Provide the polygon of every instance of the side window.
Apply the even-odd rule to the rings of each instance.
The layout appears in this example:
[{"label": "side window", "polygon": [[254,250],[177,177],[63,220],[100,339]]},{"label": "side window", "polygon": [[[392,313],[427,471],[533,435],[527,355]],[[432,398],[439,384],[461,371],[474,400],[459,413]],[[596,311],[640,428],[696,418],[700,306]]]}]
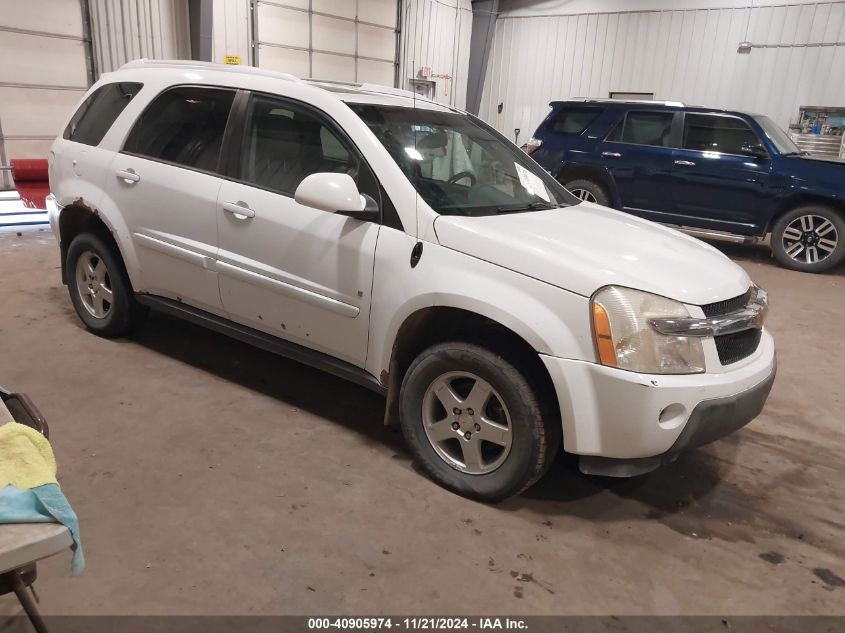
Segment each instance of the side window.
[{"label": "side window", "polygon": [[603,108],[588,107],[566,107],[557,112],[551,124],[551,130],[556,133],[578,135],[582,133],[604,110]]},{"label": "side window", "polygon": [[337,137],[326,127],[320,128],[321,143],[323,154],[326,158],[342,162],[348,162],[350,159],[349,153]]},{"label": "side window", "polygon": [[347,173],[355,179],[360,191],[378,200],[378,192],[374,177],[353,148],[339,134],[329,122],[305,107],[273,97],[254,94],[250,99],[246,115],[243,142],[240,154],[239,180],[287,195],[292,196],[301,181],[312,173],[326,172]]},{"label": "side window", "polygon": [[73,141],[94,146],[98,145],[116,119],[142,87],[141,83],[120,82],[104,85],[91,94],[81,105],[71,119],[64,131],[63,138]]},{"label": "side window", "polygon": [[235,94],[234,90],[196,87],[180,87],[165,91],[152,102],[137,120],[122,151],[137,155],[210,172],[218,171],[218,161],[225,129]]},{"label": "side window", "polygon": [[759,139],[750,127],[743,121],[737,118],[731,117],[696,114],[687,113],[685,116],[683,138],[683,148],[692,150],[716,152],[741,155],[741,148],[744,143],[759,143]]},{"label": "side window", "polygon": [[612,131],[606,140],[633,144],[664,147],[668,147],[670,143],[671,128],[674,117],[674,112],[652,111],[629,111],[626,115]]}]

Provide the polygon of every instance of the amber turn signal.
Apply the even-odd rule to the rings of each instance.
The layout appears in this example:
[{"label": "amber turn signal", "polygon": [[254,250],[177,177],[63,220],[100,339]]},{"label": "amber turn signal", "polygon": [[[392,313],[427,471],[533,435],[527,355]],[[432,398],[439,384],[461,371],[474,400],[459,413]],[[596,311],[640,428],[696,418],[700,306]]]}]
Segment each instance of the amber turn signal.
[{"label": "amber turn signal", "polygon": [[612,338],[609,319],[605,308],[599,304],[593,303],[592,307],[593,313],[594,336],[597,350],[601,364],[609,366],[617,366],[617,360]]}]

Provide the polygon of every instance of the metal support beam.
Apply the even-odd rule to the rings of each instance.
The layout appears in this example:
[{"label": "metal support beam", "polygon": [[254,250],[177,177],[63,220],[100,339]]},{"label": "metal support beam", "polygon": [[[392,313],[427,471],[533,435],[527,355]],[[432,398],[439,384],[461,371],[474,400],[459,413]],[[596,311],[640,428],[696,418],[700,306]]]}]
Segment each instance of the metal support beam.
[{"label": "metal support beam", "polygon": [[188,8],[191,58],[200,61],[212,61],[213,19],[213,0],[189,0]]},{"label": "metal support beam", "polygon": [[493,37],[499,4],[499,0],[472,0],[473,18],[467,84],[467,98],[466,105],[467,111],[477,115],[480,109],[480,105],[490,50]]},{"label": "metal support beam", "polygon": [[95,83],[99,76],[99,70],[95,62],[93,36],[92,21],[89,0],[80,0],[80,7],[82,15],[83,39],[86,43],[85,60],[86,58],[86,70],[88,77],[88,83],[89,87]]}]

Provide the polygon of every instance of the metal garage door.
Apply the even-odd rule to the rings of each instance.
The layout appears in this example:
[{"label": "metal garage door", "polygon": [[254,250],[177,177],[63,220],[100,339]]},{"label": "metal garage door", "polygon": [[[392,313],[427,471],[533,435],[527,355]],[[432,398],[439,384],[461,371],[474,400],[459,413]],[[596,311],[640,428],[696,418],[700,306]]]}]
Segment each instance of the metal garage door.
[{"label": "metal garage door", "polygon": [[260,67],[292,73],[297,76],[355,82],[368,82],[391,86],[396,85],[398,62],[398,0],[253,0],[253,16],[254,64]]},{"label": "metal garage door", "polygon": [[[5,60],[0,66],[0,164],[7,165],[12,158],[46,158],[48,149],[61,124],[92,81],[86,3],[79,0],[0,0],[0,59]],[[10,186],[9,174],[0,171],[0,183],[5,188]]]}]

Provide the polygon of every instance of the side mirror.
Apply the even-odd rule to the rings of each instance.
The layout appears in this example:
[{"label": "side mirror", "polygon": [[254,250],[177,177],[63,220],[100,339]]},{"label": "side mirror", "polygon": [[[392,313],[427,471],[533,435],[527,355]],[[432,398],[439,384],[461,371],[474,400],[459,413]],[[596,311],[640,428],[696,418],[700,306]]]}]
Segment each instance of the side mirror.
[{"label": "side mirror", "polygon": [[372,211],[368,211],[368,202],[365,197],[361,195],[352,177],[347,174],[323,172],[311,174],[301,181],[295,191],[294,198],[297,203],[321,210],[333,213],[340,213],[364,219],[372,218]]},{"label": "side mirror", "polygon": [[768,158],[768,152],[764,146],[760,143],[753,143],[747,142],[742,144],[740,150],[742,154],[761,159]]}]

